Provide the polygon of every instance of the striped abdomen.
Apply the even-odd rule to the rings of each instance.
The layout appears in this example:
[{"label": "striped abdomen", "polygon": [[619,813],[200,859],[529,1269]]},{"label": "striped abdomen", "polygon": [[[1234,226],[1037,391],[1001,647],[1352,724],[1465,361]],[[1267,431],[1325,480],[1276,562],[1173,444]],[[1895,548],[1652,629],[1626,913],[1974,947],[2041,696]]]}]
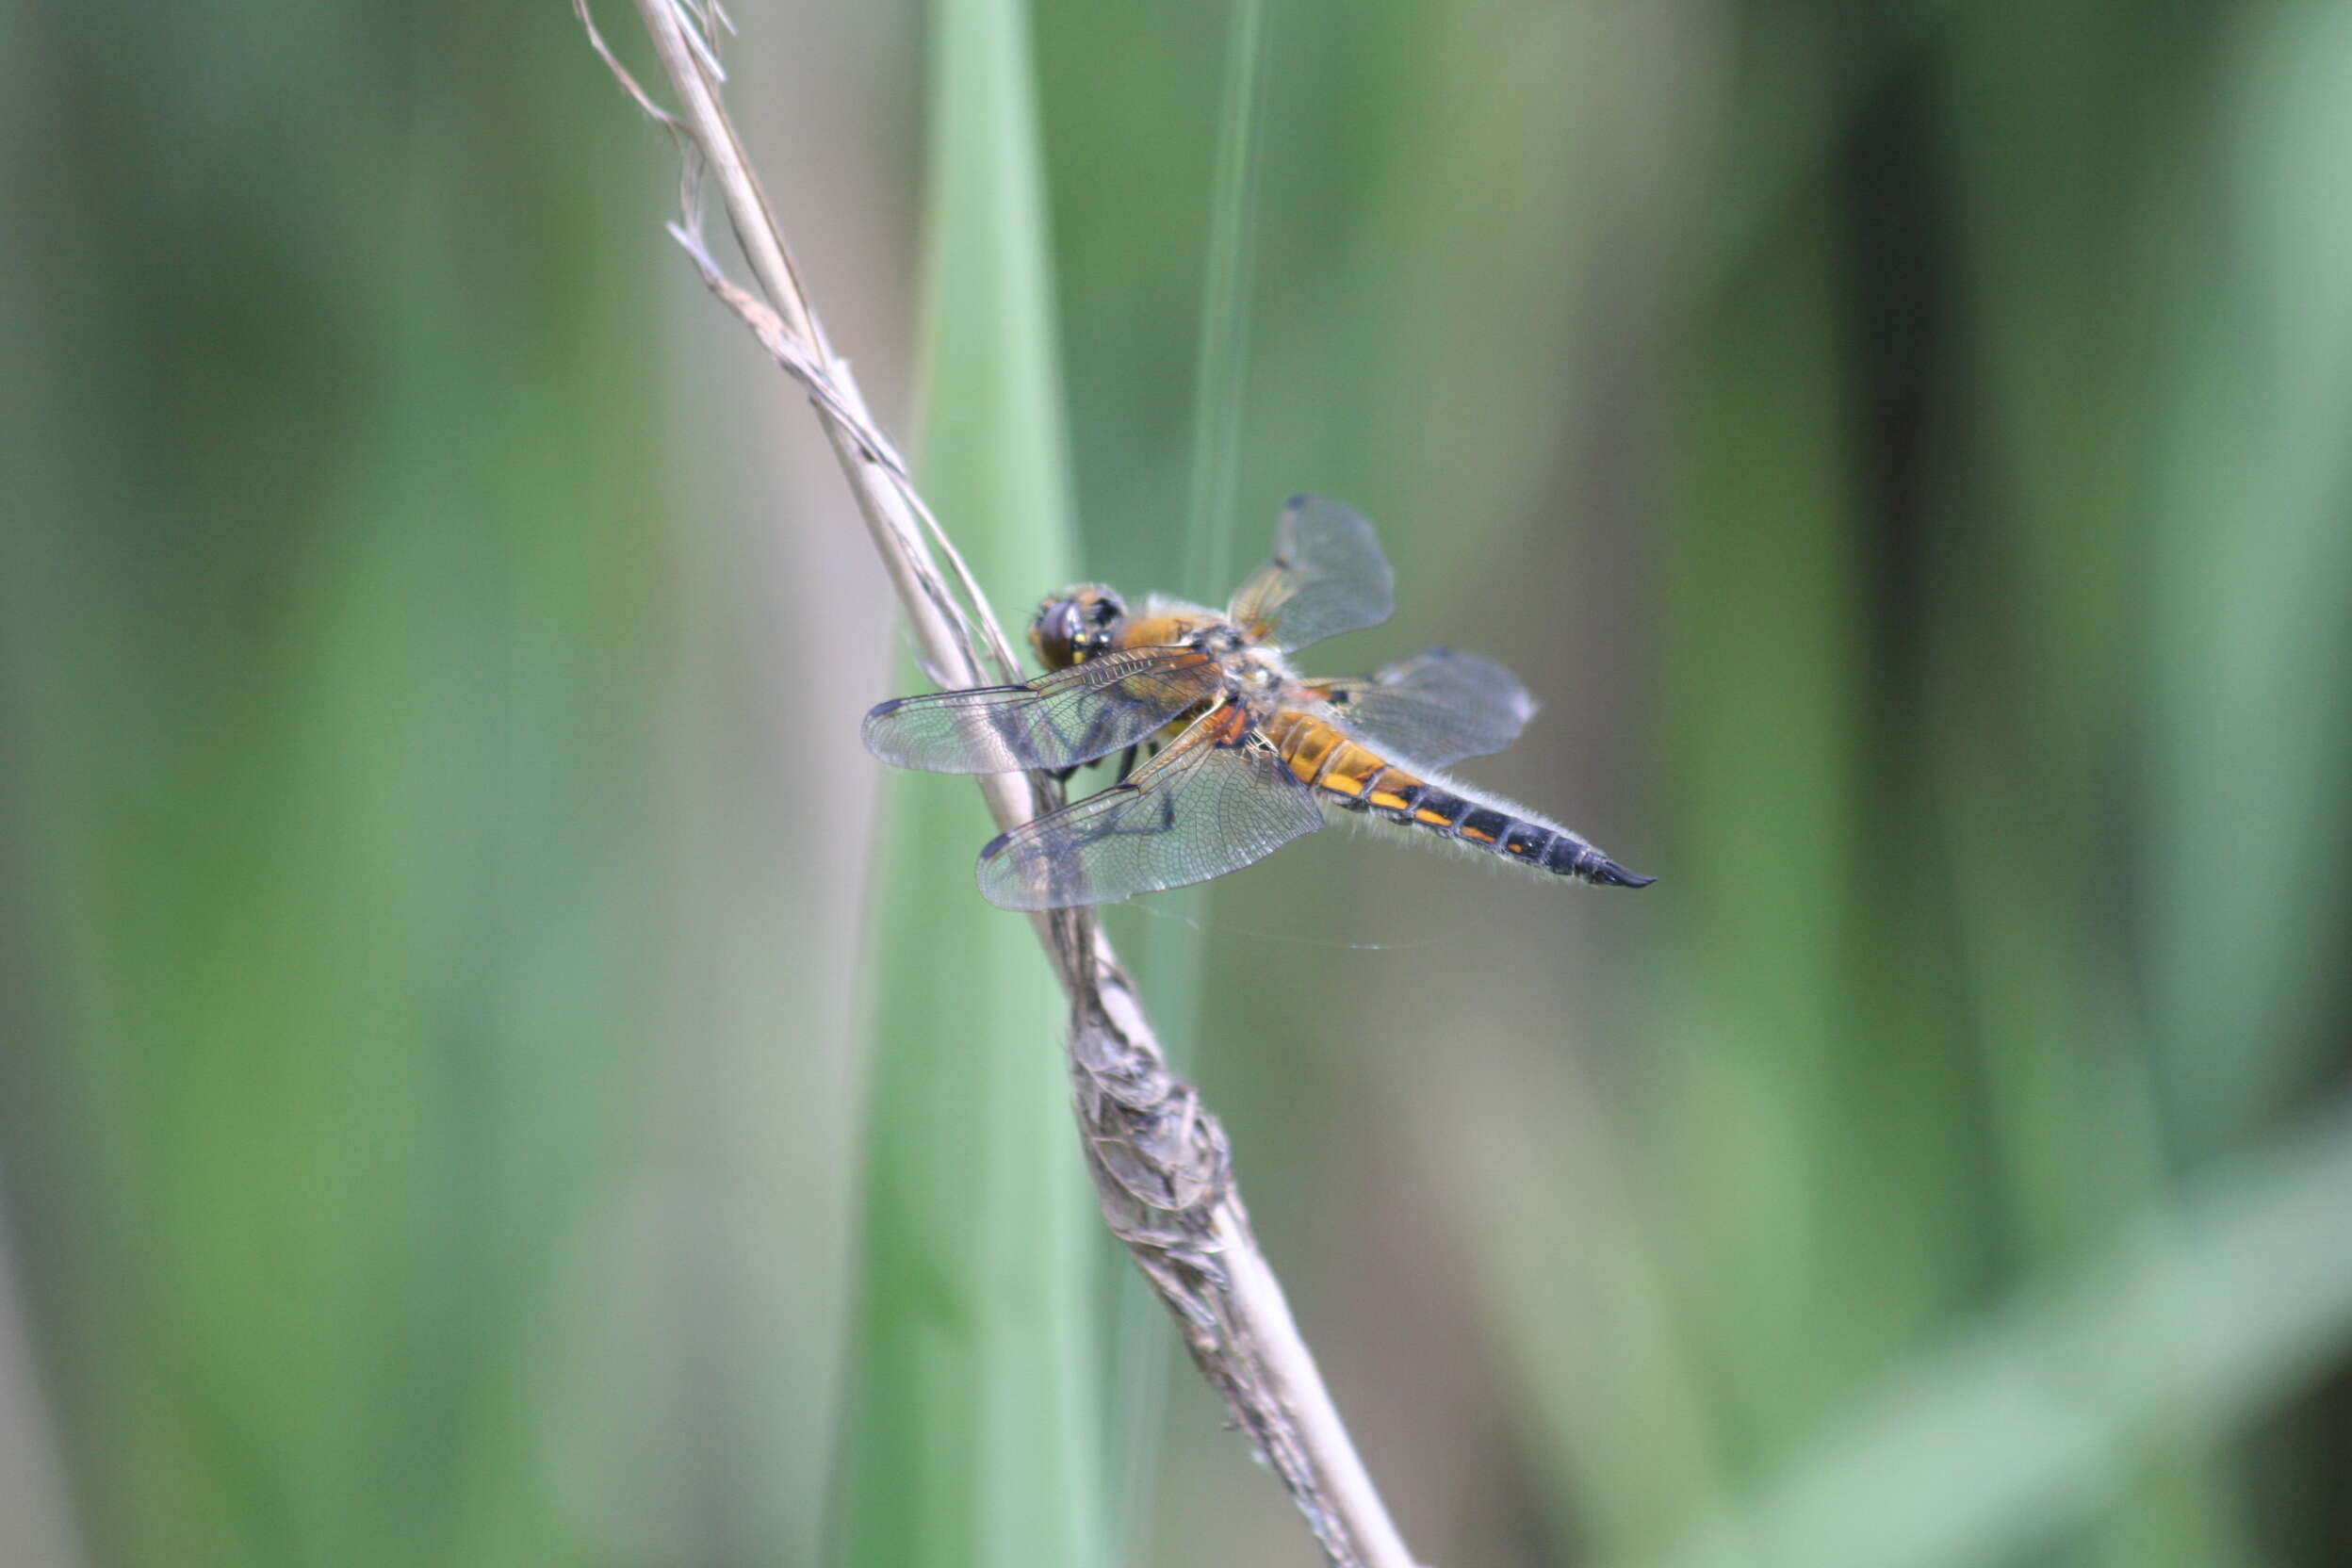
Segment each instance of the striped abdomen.
[{"label": "striped abdomen", "polygon": [[1524,811],[1421,776],[1349,738],[1334,725],[1305,711],[1284,710],[1266,725],[1265,731],[1295,776],[1335,805],[1404,825],[1538,869],[1599,884],[1639,888],[1655,879],[1629,872],[1567,828],[1530,818]]}]

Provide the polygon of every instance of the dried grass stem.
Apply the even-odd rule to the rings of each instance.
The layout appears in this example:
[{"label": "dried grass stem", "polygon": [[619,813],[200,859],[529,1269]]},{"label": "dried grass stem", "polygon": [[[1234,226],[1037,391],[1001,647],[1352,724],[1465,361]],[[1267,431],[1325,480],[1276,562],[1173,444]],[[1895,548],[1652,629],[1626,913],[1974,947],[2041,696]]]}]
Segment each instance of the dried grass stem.
[{"label": "dried grass stem", "polygon": [[[1033,917],[1071,1010],[1067,1051],[1083,1148],[1107,1222],[1173,1315],[1194,1361],[1288,1488],[1330,1561],[1340,1568],[1414,1568],[1352,1444],[1252,1233],[1232,1174],[1226,1137],[1193,1088],[1169,1072],[1134,988],[1088,910]],[[679,143],[682,220],[670,228],[710,288],[810,396],[894,586],[928,672],[945,687],[1018,678],[1018,665],[985,597],[916,492],[906,466],[873,422],[847,365],[834,356],[724,103],[712,31],[724,15],[693,0],[637,0],[637,8],[679,107],[665,110],[622,68],[596,30],[584,0],[574,4],[592,44],[628,92]],[[705,177],[716,187],[760,295],[731,283],[702,240],[699,188]],[[994,820],[1008,830],[1052,804],[1059,792],[1022,775],[979,779]]]}]

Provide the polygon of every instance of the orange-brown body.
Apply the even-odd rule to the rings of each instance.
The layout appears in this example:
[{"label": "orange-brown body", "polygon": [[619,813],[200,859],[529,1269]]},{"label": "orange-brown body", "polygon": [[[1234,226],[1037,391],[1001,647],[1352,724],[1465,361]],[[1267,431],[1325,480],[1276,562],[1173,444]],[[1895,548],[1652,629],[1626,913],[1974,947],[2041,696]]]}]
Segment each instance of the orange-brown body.
[{"label": "orange-brown body", "polygon": [[[1227,616],[1200,608],[1154,598],[1144,612],[1118,626],[1105,641],[1125,649],[1190,645],[1210,652],[1230,673],[1228,698],[1236,740],[1246,723],[1274,746],[1285,768],[1327,806],[1413,828],[1537,869],[1581,878],[1631,884],[1635,880],[1579,836],[1520,808],[1425,774],[1403,760],[1387,756],[1350,734],[1325,701],[1326,690],[1295,675],[1278,651]],[[1205,704],[1182,713],[1162,731],[1160,740],[1171,740],[1211,709]]]},{"label": "orange-brown body", "polygon": [[1534,705],[1509,672],[1475,656],[1437,647],[1360,678],[1312,681],[1298,675],[1286,656],[1331,636],[1380,624],[1393,605],[1393,577],[1366,522],[1339,504],[1301,496],[1285,507],[1271,559],[1241,585],[1224,612],[1155,596],[1135,614],[1110,587],[1083,583],[1039,605],[1028,639],[1048,674],[1033,681],[890,700],[867,715],[865,743],[883,760],[940,772],[982,773],[1037,769],[1063,779],[1095,760],[1119,759],[1111,786],[1000,836],[983,848],[976,870],[983,893],[1004,908],[1042,909],[1089,905],[1206,880],[1250,863],[1345,810],[1551,874],[1628,888],[1646,884],[1567,828],[1436,772],[1439,766],[1502,749],[1516,736]]}]

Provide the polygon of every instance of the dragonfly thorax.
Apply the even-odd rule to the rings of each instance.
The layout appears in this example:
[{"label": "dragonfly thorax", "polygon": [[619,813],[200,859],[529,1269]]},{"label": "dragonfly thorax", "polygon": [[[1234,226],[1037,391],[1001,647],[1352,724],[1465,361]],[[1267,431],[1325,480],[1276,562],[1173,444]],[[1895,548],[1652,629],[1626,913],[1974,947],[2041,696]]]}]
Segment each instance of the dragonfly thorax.
[{"label": "dragonfly thorax", "polygon": [[1235,630],[1236,643],[1219,657],[1228,674],[1228,689],[1233,698],[1249,709],[1253,723],[1261,726],[1285,704],[1296,678],[1277,649],[1242,639]]}]

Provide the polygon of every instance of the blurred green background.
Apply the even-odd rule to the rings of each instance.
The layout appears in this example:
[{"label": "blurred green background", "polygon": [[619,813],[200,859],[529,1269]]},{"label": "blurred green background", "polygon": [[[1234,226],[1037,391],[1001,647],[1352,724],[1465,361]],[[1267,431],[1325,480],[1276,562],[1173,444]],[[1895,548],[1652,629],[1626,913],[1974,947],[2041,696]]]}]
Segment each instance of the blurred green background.
[{"label": "blurred green background", "polygon": [[[1055,0],[742,8],[740,11],[733,95],[820,310],[1010,616],[1070,574],[1220,596],[1292,490],[1345,497],[1377,520],[1400,571],[1396,622],[1312,659],[1327,674],[1446,641],[1509,662],[1544,704],[1522,743],[1462,773],[1564,820],[1660,882],[1640,897],[1569,890],[1338,833],[1217,886],[1113,912],[1184,1063],[1229,1124],[1251,1213],[1406,1537],[1431,1565],[2142,1565],[2352,1562],[2352,8],[2338,3],[1267,3],[1254,203],[1212,196],[1230,69],[1225,9]],[[97,9],[6,0],[0,41],[0,1564],[1312,1563],[1312,1546],[1088,1217],[1033,945],[969,886],[985,817],[966,782],[881,779],[855,741],[862,709],[907,682],[886,591],[812,418],[662,237],[674,164],[550,1]]]}]

